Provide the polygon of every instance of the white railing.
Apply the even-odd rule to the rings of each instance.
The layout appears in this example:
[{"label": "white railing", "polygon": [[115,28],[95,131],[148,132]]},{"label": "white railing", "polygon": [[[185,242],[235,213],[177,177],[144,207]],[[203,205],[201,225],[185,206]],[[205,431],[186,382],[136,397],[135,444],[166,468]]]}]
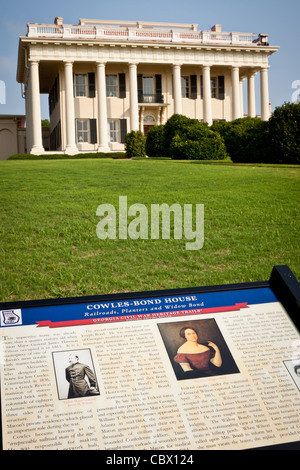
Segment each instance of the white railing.
[{"label": "white railing", "polygon": [[190,31],[184,32],[177,30],[151,30],[139,28],[119,28],[92,26],[83,26],[61,25],[61,26],[42,24],[34,24],[30,23],[28,27],[27,37],[34,38],[65,38],[110,40],[135,41],[167,42],[201,44],[252,44],[257,35],[250,33],[235,33],[207,31]]}]

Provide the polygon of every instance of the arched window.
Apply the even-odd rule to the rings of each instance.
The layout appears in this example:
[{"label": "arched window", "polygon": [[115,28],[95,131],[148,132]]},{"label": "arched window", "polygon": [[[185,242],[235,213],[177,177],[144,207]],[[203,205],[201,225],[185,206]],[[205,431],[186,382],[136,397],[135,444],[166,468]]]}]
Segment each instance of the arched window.
[{"label": "arched window", "polygon": [[143,123],[144,121],[144,124],[149,125],[154,125],[155,123],[155,118],[151,115],[145,115],[144,119]]}]

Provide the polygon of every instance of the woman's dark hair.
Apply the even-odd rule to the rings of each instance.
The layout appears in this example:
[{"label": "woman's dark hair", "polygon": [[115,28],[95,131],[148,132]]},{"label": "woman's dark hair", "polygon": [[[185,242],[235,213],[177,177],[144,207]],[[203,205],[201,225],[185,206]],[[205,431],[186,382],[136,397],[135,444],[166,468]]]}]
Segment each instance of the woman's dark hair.
[{"label": "woman's dark hair", "polygon": [[186,339],[185,335],[185,331],[188,329],[189,329],[193,330],[198,336],[198,333],[196,329],[191,327],[184,327],[180,330],[179,334],[182,338]]},{"label": "woman's dark hair", "polygon": [[[180,330],[179,334],[182,338],[186,339],[185,335],[185,331],[188,329],[190,329],[194,331],[197,335],[199,337],[198,331],[195,328],[191,327],[184,327]],[[212,351],[214,357],[215,354],[215,349],[208,345],[209,342],[207,341],[200,341],[202,342],[198,344],[200,344],[207,347]]]}]

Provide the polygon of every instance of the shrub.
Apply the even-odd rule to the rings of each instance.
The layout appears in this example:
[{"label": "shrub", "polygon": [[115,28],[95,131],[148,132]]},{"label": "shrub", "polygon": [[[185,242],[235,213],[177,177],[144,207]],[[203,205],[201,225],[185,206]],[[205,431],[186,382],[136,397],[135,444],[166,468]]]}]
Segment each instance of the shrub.
[{"label": "shrub", "polygon": [[193,121],[197,122],[199,121],[193,120],[185,116],[177,114],[173,114],[168,120],[164,126],[164,142],[165,156],[170,157],[171,157],[170,151],[170,147],[173,139],[176,134],[181,132],[184,126],[191,124]]},{"label": "shrub", "polygon": [[182,133],[176,134],[172,141],[170,148],[171,158],[176,159],[203,160],[224,160],[227,156],[225,145],[220,135],[210,130],[207,125],[199,123],[197,126],[193,125],[184,129]]},{"label": "shrub", "polygon": [[241,118],[231,122],[219,122],[212,125],[211,129],[220,134],[223,138],[227,151],[233,162],[256,163],[266,163],[272,161],[272,156],[269,149],[269,140],[268,123],[258,118],[248,118]]},{"label": "shrub", "polygon": [[164,142],[164,125],[157,125],[152,127],[147,136],[146,143],[146,154],[150,157],[164,157],[166,154]]},{"label": "shrub", "polygon": [[146,139],[142,132],[140,131],[132,131],[126,135],[125,140],[125,146],[126,154],[127,158],[140,157],[145,157],[146,155]]},{"label": "shrub", "polygon": [[283,163],[300,164],[300,103],[284,103],[283,106],[275,108],[274,112],[269,121],[269,134],[270,148],[276,162]]},{"label": "shrub", "polygon": [[181,125],[177,126],[179,119],[176,123],[176,131],[169,146],[169,153],[172,159],[178,159],[207,160],[222,160],[227,157],[225,145],[221,136],[217,133],[212,131],[206,123],[201,123],[197,120],[185,118]]}]

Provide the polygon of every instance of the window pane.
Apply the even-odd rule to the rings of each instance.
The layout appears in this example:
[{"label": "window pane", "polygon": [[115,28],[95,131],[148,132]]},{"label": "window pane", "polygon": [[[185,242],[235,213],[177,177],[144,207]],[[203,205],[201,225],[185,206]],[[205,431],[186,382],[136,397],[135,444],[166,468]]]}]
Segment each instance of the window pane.
[{"label": "window pane", "polygon": [[109,142],[119,142],[119,120],[113,120],[109,119],[108,122],[108,138]]},{"label": "window pane", "polygon": [[115,75],[106,75],[106,93],[107,97],[117,97],[118,95],[118,87],[117,76]]},{"label": "window pane", "polygon": [[181,77],[181,82],[182,94],[182,98],[188,98],[189,96],[189,77]]},{"label": "window pane", "polygon": [[216,77],[212,77],[211,80],[211,97],[213,98],[217,98],[217,81]]},{"label": "window pane", "polygon": [[75,76],[75,95],[76,97],[83,96],[87,96],[87,75],[77,74]]},{"label": "window pane", "polygon": [[147,115],[146,117],[145,115],[143,122],[147,124],[155,124],[155,120],[153,116]]},{"label": "window pane", "polygon": [[77,141],[78,143],[89,142],[89,121],[87,120],[78,120],[80,119],[76,120],[76,135]]},{"label": "window pane", "polygon": [[153,81],[153,77],[145,77],[147,76],[143,77],[143,93],[146,95],[153,95],[154,93]]}]

